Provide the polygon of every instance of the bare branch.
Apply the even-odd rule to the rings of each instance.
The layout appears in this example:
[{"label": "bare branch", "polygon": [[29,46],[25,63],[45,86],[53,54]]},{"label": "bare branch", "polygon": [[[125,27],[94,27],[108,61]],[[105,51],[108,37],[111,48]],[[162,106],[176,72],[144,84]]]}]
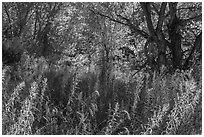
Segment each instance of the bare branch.
[{"label": "bare branch", "polygon": [[120,15],[116,15],[121,18],[121,19],[126,21],[126,23],[120,21],[112,18],[99,12],[93,11],[95,10],[90,9],[90,11],[91,11],[95,14],[97,14],[101,16],[105,17],[114,22],[116,22],[120,24],[122,24],[129,27],[129,28],[140,35],[145,38],[148,38],[149,35],[145,32],[139,29],[135,26],[132,24],[130,20]]},{"label": "bare branch", "polygon": [[11,25],[11,20],[10,16],[8,12],[8,8],[7,8],[6,4],[2,3],[4,7],[4,9],[8,18],[9,22],[9,25]]},{"label": "bare branch", "polygon": [[154,36],[155,32],[151,18],[150,5],[150,3],[146,3],[142,2],[140,3],[142,8],[147,22],[147,26],[149,31],[152,36],[153,34]]},{"label": "bare branch", "polygon": [[169,2],[169,12],[171,19],[171,23],[173,21],[175,16],[176,16],[176,12],[177,8],[176,10],[177,4],[178,3],[175,3]]},{"label": "bare branch", "polygon": [[146,61],[144,64],[139,66],[138,64],[137,69],[134,69],[138,71],[135,72],[133,72],[135,73],[131,75],[133,76],[139,72],[140,71],[147,66],[148,62]]},{"label": "bare branch", "polygon": [[34,10],[31,14],[30,12],[30,15],[27,19],[27,20],[25,24],[29,23],[28,22],[34,14],[35,12]]},{"label": "bare branch", "polygon": [[159,11],[156,7],[155,4],[152,4],[153,7],[156,13],[159,15]]},{"label": "bare branch", "polygon": [[201,19],[202,19],[202,14],[201,14],[197,16],[196,16],[186,19],[180,19],[180,25],[185,26],[183,25],[187,25],[185,24],[192,20]]},{"label": "bare branch", "polygon": [[198,8],[195,6],[191,6],[193,7],[186,7],[178,8],[177,11],[181,10],[185,10],[185,9],[189,10],[193,11],[191,10]]},{"label": "bare branch", "polygon": [[128,19],[120,15],[117,15],[117,16],[126,21],[128,26],[129,26],[129,28],[135,32],[136,32],[142,36],[142,37],[147,38],[150,36],[145,32],[139,29],[134,25],[131,23],[130,19]]},{"label": "bare branch", "polygon": [[97,12],[91,9],[88,9],[91,11],[95,14],[97,14],[101,16],[105,17],[111,20],[112,21],[116,22],[120,24],[126,25],[127,27],[127,24],[120,21],[112,18],[99,12]]},{"label": "bare branch", "polygon": [[188,67],[190,59],[191,59],[193,54],[196,50],[198,48],[202,46],[202,31],[196,38],[196,39],[192,48],[188,57],[185,62],[183,66],[184,68]]},{"label": "bare branch", "polygon": [[161,8],[159,13],[159,17],[157,26],[156,30],[158,31],[161,30],[165,16],[164,15],[167,3],[165,1],[163,4],[162,2]]}]

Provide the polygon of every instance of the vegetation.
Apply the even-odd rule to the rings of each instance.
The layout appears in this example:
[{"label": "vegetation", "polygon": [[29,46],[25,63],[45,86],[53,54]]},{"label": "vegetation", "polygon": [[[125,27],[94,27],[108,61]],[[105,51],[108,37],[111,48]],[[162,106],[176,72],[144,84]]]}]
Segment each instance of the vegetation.
[{"label": "vegetation", "polygon": [[103,3],[25,3],[21,2],[15,3],[4,3],[2,5],[2,130],[3,135],[98,135],[173,135],[202,134],[202,63],[202,3],[165,3],[147,3],[116,3],[111,2]]}]

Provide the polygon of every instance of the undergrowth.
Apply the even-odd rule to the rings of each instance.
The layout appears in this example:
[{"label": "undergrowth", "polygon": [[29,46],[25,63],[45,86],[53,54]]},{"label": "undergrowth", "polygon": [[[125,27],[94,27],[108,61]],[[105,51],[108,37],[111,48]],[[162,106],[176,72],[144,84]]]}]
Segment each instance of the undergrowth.
[{"label": "undergrowth", "polygon": [[65,135],[63,134],[84,135],[102,134],[107,135],[129,135],[133,134],[142,135],[165,134],[169,135],[180,134],[201,134],[202,122],[202,104],[201,77],[201,73],[196,74],[192,71],[177,71],[173,74],[159,74],[155,72],[151,73],[140,72],[134,77],[126,76],[125,80],[119,76],[123,74],[115,74],[109,79],[105,88],[107,94],[104,94],[99,88],[101,83],[98,79],[98,72],[94,71],[84,71],[83,67],[79,66],[71,67],[66,66],[64,67],[49,66],[44,59],[37,59],[33,61],[27,61],[27,63],[15,70],[10,67],[4,67],[2,72],[2,133],[5,135],[33,135],[37,134],[44,135]]}]

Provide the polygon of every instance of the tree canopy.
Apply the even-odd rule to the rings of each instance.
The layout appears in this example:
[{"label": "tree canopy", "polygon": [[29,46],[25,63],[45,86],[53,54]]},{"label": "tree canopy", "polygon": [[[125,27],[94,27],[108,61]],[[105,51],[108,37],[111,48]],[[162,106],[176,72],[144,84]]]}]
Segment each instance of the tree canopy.
[{"label": "tree canopy", "polygon": [[[101,50],[107,51],[107,58],[111,59],[120,59],[121,55],[120,48],[125,46],[127,50],[122,52],[128,59],[133,69],[138,70],[145,68],[158,69],[163,65],[171,70],[180,69],[188,69],[197,61],[201,60],[201,49],[202,37],[201,23],[202,25],[201,3],[177,3],[179,2],[169,3],[154,2],[148,3],[119,3],[116,2],[112,3],[3,3],[3,23],[2,27],[3,31],[3,45],[19,52],[26,50],[30,53],[36,56],[43,56],[49,59],[54,57],[56,61],[63,57],[67,56],[73,58],[81,54],[82,55],[89,57]],[[9,47],[9,42],[12,42],[16,43]],[[133,55],[131,59],[129,59],[129,55]],[[22,43],[18,45],[15,41]]]}]

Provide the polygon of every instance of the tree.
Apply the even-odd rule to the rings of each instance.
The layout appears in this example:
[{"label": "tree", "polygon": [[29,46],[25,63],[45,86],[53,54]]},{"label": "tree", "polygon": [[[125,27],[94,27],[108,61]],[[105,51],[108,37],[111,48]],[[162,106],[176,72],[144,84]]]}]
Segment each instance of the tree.
[{"label": "tree", "polygon": [[[113,5],[118,7],[118,11],[116,8],[112,11],[110,16],[101,12],[95,10],[94,12],[109,19],[110,20],[128,27],[131,32],[137,37],[138,35],[146,40],[146,41],[143,47],[146,58],[147,58],[146,63],[152,67],[153,67],[152,60],[156,61],[157,68],[163,65],[169,68],[178,69],[182,69],[186,68],[190,64],[184,63],[187,59],[184,55],[184,51],[191,59],[191,52],[194,53],[194,48],[188,51],[184,50],[186,45],[183,43],[188,40],[185,38],[183,32],[188,31],[189,33],[193,33],[196,35],[191,36],[191,40],[189,43],[194,46],[190,47],[197,47],[197,43],[201,43],[201,37],[199,37],[201,33],[201,3],[190,3],[186,4],[182,3],[167,3],[142,3],[138,4],[130,3],[118,3]],[[149,53],[153,46],[157,49],[158,53]],[[134,20],[134,16],[139,17],[138,20]],[[189,28],[190,24],[196,28]],[[151,54],[155,54],[153,60]],[[196,39],[195,43],[193,39]]]}]

